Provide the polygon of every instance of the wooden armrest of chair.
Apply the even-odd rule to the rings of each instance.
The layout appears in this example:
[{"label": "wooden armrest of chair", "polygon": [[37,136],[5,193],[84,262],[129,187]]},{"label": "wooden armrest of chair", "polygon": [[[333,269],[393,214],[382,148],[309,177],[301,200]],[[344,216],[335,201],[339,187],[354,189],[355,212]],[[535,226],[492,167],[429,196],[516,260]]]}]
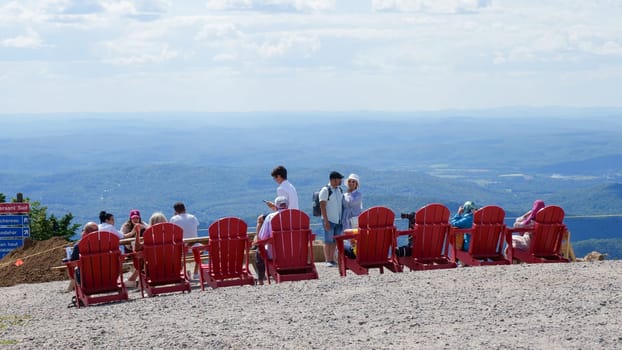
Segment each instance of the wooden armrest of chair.
[{"label": "wooden armrest of chair", "polygon": [[72,261],[66,261],[64,264],[66,268],[67,272],[68,275],[71,280],[75,280],[75,270],[78,266],[79,260],[74,260]]},{"label": "wooden armrest of chair", "polygon": [[348,234],[343,234],[339,236],[335,236],[335,238],[339,260],[340,260],[340,267],[343,266],[343,262],[341,260],[345,259],[344,250],[345,250],[344,241],[347,240],[355,239],[356,238],[358,234],[350,233]]},{"label": "wooden armrest of chair", "polygon": [[138,251],[131,254],[133,254],[132,258],[135,266],[140,266],[138,265],[140,261],[144,260],[144,255],[142,251]]},{"label": "wooden armrest of chair", "polygon": [[193,253],[195,251],[199,252],[199,253],[207,250],[208,248],[208,246],[203,244],[198,244],[200,245],[193,246],[192,249]]},{"label": "wooden armrest of chair", "polygon": [[526,228],[522,227],[524,228],[507,228],[507,231],[511,234],[515,233],[519,233],[521,236],[525,234],[524,233],[528,232],[533,231],[533,228]]},{"label": "wooden armrest of chair", "polygon": [[255,245],[257,245],[259,247],[264,245],[268,243],[273,239],[271,238],[265,238],[267,239],[259,240],[255,241]]},{"label": "wooden armrest of chair", "polygon": [[357,234],[351,233],[347,234],[345,234],[337,236],[334,237],[337,242],[347,240],[352,239],[357,237]]},{"label": "wooden armrest of chair", "polygon": [[397,230],[396,232],[398,237],[399,236],[410,235],[416,231],[415,229],[409,229],[405,230]]},{"label": "wooden armrest of chair", "polygon": [[121,254],[121,260],[124,261],[130,259],[130,260],[134,260],[134,258],[137,253],[138,252],[129,252],[131,253],[127,253]]},{"label": "wooden armrest of chair", "polygon": [[257,246],[257,250],[263,259],[266,260],[268,259],[267,255],[267,251],[265,247],[265,245],[271,242],[272,240],[272,238],[265,238],[267,239],[259,240],[255,241],[255,245]]},{"label": "wooden armrest of chair", "polygon": [[201,264],[203,259],[202,254],[203,252],[208,251],[208,246],[203,244],[199,244],[191,248],[193,256],[195,263],[200,264]]},{"label": "wooden armrest of chair", "polygon": [[468,233],[472,231],[472,228],[462,228],[452,227],[451,230],[451,234],[455,236],[455,235],[460,234]]}]

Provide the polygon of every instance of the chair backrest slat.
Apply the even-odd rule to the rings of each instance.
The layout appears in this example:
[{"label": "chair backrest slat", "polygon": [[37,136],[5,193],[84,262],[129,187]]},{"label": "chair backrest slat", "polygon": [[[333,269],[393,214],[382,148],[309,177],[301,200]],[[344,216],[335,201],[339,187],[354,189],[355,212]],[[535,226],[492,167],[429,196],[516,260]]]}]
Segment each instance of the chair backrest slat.
[{"label": "chair backrest slat", "polygon": [[558,206],[548,206],[541,209],[536,215],[534,227],[531,237],[529,248],[529,252],[536,256],[545,256],[558,255],[560,254],[561,244],[566,227],[563,223],[563,221],[565,214],[562,208]]},{"label": "chair backrest slat", "polygon": [[217,278],[240,275],[244,270],[245,265],[243,264],[249,245],[247,231],[247,224],[241,219],[234,217],[226,217],[218,220],[210,225],[209,230],[209,257],[210,273]]},{"label": "chair backrest slat", "polygon": [[185,255],[185,246],[183,240],[183,229],[179,226],[172,223],[165,222],[154,225],[146,229],[143,235],[144,244],[143,247],[143,252],[145,259],[145,270],[148,277],[155,282],[160,282],[179,279],[180,273],[183,268],[183,263]]},{"label": "chair backrest slat", "polygon": [[274,265],[278,268],[291,268],[304,267],[309,265],[311,241],[310,221],[307,214],[297,209],[288,209],[280,212],[272,218],[272,245]]},{"label": "chair backrest slat", "polygon": [[448,255],[449,232],[450,228],[449,221],[450,212],[448,208],[441,204],[434,203],[426,205],[417,211],[415,215],[415,224],[413,238],[414,243],[412,247],[412,256],[419,259],[432,258],[436,258]]},{"label": "chair backrest slat", "polygon": [[388,255],[393,254],[396,244],[396,229],[394,225],[395,214],[388,208],[378,206],[367,209],[360,214],[358,220],[359,227],[356,242],[357,251],[356,254],[356,260],[362,266],[386,263]]},{"label": "chair backrest slat", "polygon": [[504,237],[506,230],[506,225],[504,224],[505,212],[501,207],[495,206],[486,206],[474,212],[473,223],[473,229],[471,233],[471,242],[469,246],[469,253],[475,257],[480,256],[488,256],[497,254],[501,254],[504,248]]},{"label": "chair backrest slat", "polygon": [[121,253],[119,247],[119,238],[114,233],[103,231],[89,233],[84,235],[78,244],[80,255],[79,265],[80,271],[80,283],[82,288],[87,294],[102,291],[117,289],[117,282],[121,273]]}]

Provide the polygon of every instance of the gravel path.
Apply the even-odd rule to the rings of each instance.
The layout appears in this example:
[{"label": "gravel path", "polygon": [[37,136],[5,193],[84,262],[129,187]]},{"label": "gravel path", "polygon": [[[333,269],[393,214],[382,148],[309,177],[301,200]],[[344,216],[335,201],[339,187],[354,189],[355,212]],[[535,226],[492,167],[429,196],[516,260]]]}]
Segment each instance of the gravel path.
[{"label": "gravel path", "polygon": [[553,264],[463,268],[395,274],[387,271],[383,276],[374,271],[368,276],[355,276],[349,272],[346,278],[338,277],[338,270],[318,264],[320,280],[256,286],[232,287],[201,291],[196,285],[190,294],[172,294],[142,299],[139,292],[130,292],[130,301],[78,309],[68,307],[72,294],[63,292],[68,282],[53,282],[0,288],[0,348],[44,348],[67,349],[98,348],[199,348],[230,349],[266,348],[275,349],[474,349],[622,349],[622,261],[604,261],[591,263]]}]

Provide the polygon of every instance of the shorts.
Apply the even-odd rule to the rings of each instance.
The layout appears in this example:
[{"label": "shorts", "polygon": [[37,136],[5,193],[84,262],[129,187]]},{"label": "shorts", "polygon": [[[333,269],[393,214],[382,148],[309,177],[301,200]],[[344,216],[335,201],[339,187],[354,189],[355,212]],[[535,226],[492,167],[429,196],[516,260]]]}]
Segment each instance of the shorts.
[{"label": "shorts", "polygon": [[343,232],[343,225],[341,224],[336,224],[329,221],[330,226],[330,230],[328,231],[327,232],[324,228],[324,233],[323,242],[326,243],[335,243],[335,236],[340,236]]},{"label": "shorts", "polygon": [[514,249],[518,249],[520,250],[527,251],[529,247],[531,235],[528,233],[523,234],[525,235],[513,235],[512,238],[512,245]]}]

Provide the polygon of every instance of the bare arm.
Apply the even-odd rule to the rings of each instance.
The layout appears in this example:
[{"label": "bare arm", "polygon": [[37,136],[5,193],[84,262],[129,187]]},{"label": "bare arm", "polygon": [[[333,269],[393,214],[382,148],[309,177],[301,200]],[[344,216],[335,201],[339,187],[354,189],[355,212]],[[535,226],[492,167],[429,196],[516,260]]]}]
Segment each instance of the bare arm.
[{"label": "bare arm", "polygon": [[326,231],[329,231],[330,229],[330,225],[329,221],[327,217],[327,208],[326,210],[327,205],[327,201],[320,201],[320,205],[321,215],[323,219],[323,224]]}]

